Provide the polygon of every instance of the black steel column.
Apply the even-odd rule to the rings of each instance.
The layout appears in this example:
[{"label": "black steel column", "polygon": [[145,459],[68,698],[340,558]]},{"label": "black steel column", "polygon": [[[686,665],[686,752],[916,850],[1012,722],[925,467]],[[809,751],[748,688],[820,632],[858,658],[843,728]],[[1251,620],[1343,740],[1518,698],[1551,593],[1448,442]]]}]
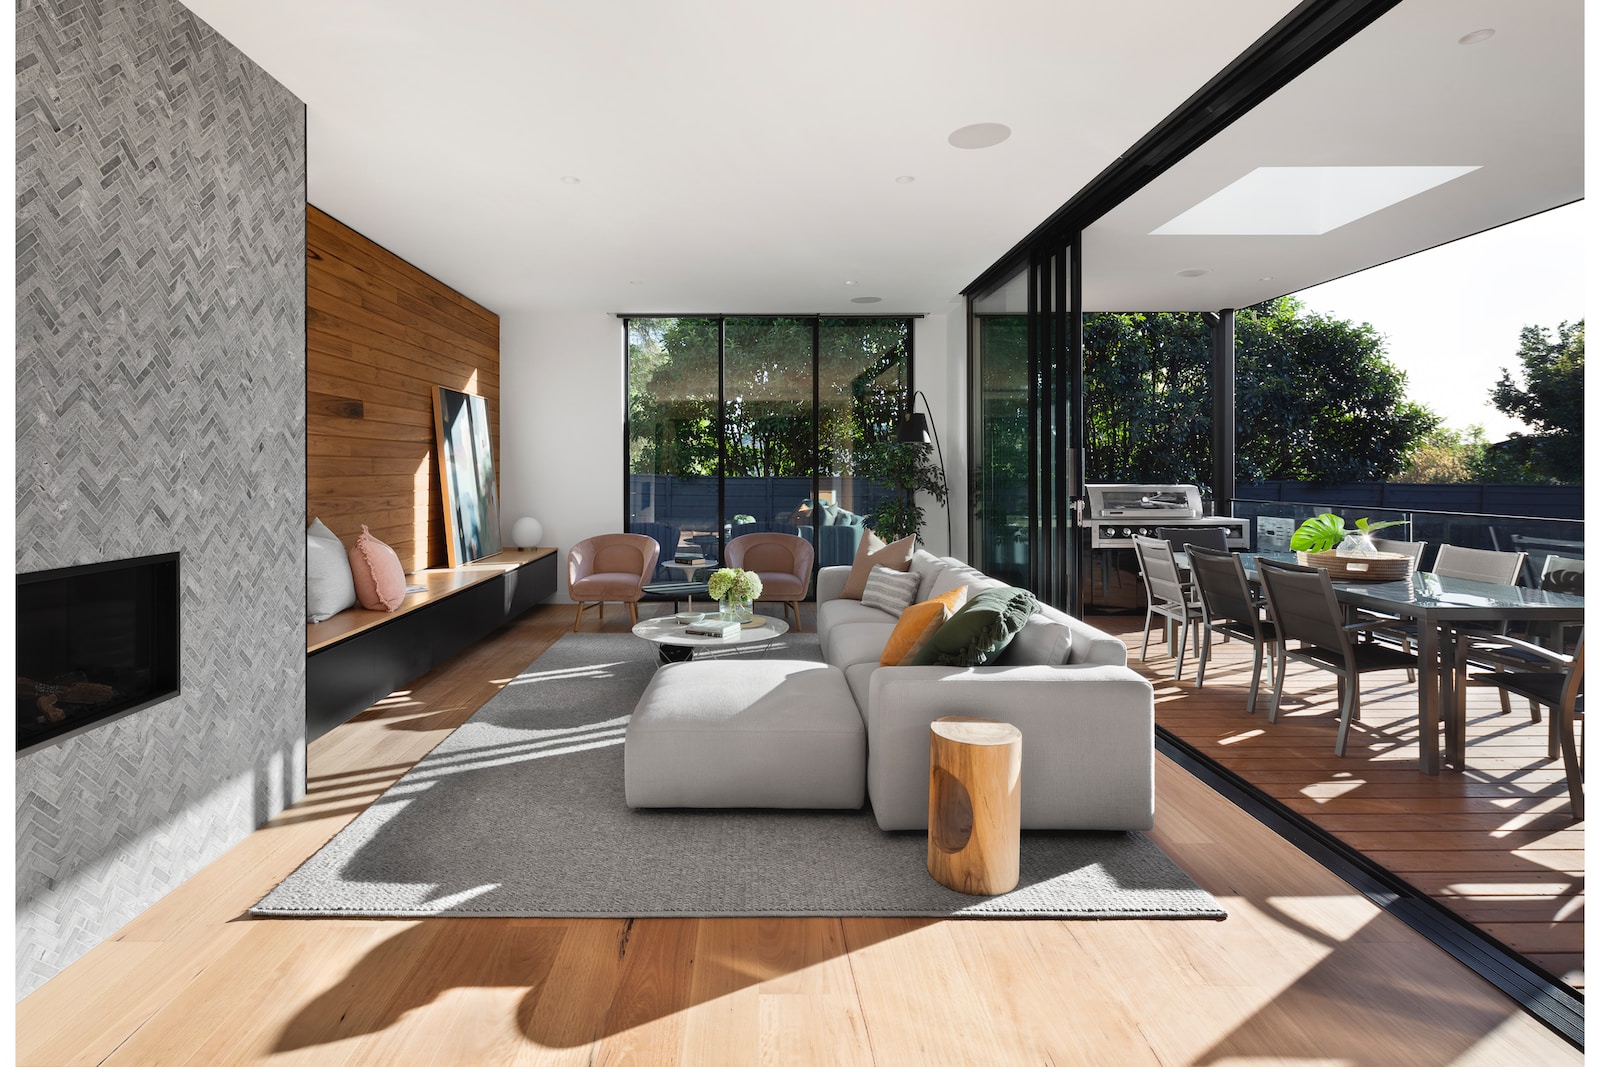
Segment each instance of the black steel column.
[{"label": "black steel column", "polygon": [[1037,461],[1040,443],[1039,391],[1043,326],[1041,319],[1040,253],[1030,253],[1027,289],[1027,392],[1028,406],[1026,455],[1030,469],[1027,474],[1028,542],[1028,563],[1029,589],[1036,591],[1041,590],[1040,548],[1040,503]]},{"label": "black steel column", "polygon": [[1061,608],[1078,617],[1082,616],[1083,606],[1079,575],[1087,561],[1084,552],[1085,539],[1080,536],[1076,503],[1083,496],[1084,464],[1084,404],[1083,385],[1084,355],[1084,321],[1082,303],[1082,232],[1072,233],[1069,249],[1070,299],[1066,352],[1068,373],[1063,376],[1068,398],[1064,408],[1066,436],[1069,449],[1064,467],[1067,527],[1066,542],[1069,570],[1065,596]]},{"label": "black steel column", "polygon": [[1212,459],[1212,487],[1216,515],[1231,515],[1236,491],[1236,416],[1235,309],[1224,309],[1217,313],[1205,315],[1211,329]]}]

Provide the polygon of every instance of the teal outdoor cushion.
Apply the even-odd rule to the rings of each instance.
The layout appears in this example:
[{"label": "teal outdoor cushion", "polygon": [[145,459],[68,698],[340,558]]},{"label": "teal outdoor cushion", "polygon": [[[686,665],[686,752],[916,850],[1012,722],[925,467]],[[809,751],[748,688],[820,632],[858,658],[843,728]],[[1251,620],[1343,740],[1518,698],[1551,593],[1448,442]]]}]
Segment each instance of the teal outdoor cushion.
[{"label": "teal outdoor cushion", "polygon": [[1031,592],[1016,587],[1002,586],[979,592],[951,617],[916,654],[911,665],[959,666],[963,667],[978,666],[993,661],[1038,609],[1037,600]]}]

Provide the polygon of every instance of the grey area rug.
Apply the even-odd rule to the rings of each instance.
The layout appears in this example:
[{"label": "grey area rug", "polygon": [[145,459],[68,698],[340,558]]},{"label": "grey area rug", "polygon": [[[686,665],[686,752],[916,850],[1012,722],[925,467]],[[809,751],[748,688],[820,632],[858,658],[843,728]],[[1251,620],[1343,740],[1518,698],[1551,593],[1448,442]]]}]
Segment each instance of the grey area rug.
[{"label": "grey area rug", "polygon": [[[710,916],[936,916],[1096,918],[1225,918],[1224,910],[1142,834],[1113,832],[1024,832],[1018,889],[996,897],[965,896],[936,883],[926,872],[926,834],[880,832],[869,811],[631,810],[623,800],[623,739],[629,715],[655,668],[655,647],[627,634],[571,634],[562,638],[250,911],[261,916],[705,917]],[[792,635],[727,653],[821,660],[815,634]]]}]

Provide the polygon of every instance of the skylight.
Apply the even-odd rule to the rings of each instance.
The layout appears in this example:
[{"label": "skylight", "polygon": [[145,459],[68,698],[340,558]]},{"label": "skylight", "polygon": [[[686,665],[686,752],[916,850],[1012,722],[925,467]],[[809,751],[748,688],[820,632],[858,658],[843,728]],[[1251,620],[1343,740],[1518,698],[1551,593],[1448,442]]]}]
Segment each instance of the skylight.
[{"label": "skylight", "polygon": [[1153,231],[1151,235],[1320,235],[1480,168],[1476,166],[1279,166],[1259,167]]}]

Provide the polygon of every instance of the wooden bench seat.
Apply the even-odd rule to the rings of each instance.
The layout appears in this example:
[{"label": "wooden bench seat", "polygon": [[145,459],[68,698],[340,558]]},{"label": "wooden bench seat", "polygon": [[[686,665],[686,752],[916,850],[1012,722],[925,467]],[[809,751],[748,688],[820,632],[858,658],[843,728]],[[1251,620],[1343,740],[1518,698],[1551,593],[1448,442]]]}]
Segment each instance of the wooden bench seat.
[{"label": "wooden bench seat", "polygon": [[315,739],[427,671],[460,652],[556,591],[556,548],[539,548],[530,550],[508,550],[461,567],[431,569],[407,575],[407,584],[426,586],[423,592],[410,593],[394,612],[350,608],[320,623],[307,624],[307,742]]}]

